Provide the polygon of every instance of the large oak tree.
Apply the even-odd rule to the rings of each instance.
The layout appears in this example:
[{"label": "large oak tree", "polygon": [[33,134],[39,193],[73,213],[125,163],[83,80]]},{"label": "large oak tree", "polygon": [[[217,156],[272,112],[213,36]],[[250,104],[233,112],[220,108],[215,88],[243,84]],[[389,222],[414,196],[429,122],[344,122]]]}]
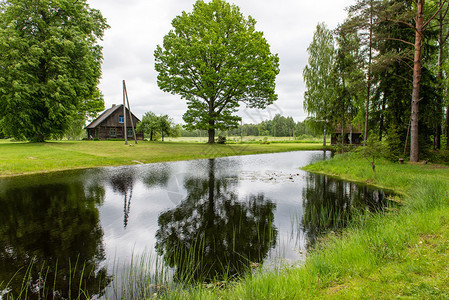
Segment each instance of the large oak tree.
[{"label": "large oak tree", "polygon": [[235,113],[242,102],[252,108],[264,108],[274,102],[277,98],[275,91],[275,79],[279,71],[279,59],[277,55],[271,53],[269,45],[261,32],[255,30],[256,21],[251,17],[245,18],[237,6],[229,4],[222,0],[213,0],[208,3],[200,0],[195,3],[192,13],[184,12],[172,21],[173,29],[164,37],[163,46],[158,46],[155,51],[156,69],[158,73],[158,85],[164,91],[179,95],[187,101],[188,109],[183,117],[188,129],[199,129],[208,130],[209,138],[209,143],[214,143],[215,131],[237,126],[240,119]]},{"label": "large oak tree", "polygon": [[89,7],[86,0],[42,0],[38,1],[28,0],[8,0],[0,2],[0,125],[7,135],[41,142],[50,137],[64,134],[74,116],[88,115],[104,108],[103,99],[97,87],[101,74],[102,48],[98,43],[108,25],[99,11]]}]

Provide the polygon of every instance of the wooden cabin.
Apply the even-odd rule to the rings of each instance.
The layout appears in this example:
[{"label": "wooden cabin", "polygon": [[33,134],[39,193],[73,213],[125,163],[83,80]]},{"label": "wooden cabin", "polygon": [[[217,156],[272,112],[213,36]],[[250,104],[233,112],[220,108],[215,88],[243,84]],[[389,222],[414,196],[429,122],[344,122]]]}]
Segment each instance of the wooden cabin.
[{"label": "wooden cabin", "polygon": [[[352,131],[352,143],[351,140],[351,130],[350,128],[346,128],[344,134],[344,141],[343,139],[344,144],[350,144],[359,145],[363,142],[362,135],[362,131],[359,129],[353,126]],[[336,145],[337,143],[341,142],[342,131],[341,130],[341,126],[337,126],[337,127],[331,135],[331,145]]]},{"label": "wooden cabin", "polygon": [[[119,105],[114,104],[112,107],[106,110],[97,118],[89,124],[86,128],[89,139],[98,139],[102,140],[109,139],[124,139],[124,125],[125,119],[124,115],[123,104]],[[129,111],[126,107],[125,110],[127,127],[126,128],[127,136],[129,139],[133,139],[133,132],[129,118]],[[135,129],[137,125],[140,121],[135,115],[131,113],[132,117],[132,121]],[[138,141],[144,139],[143,133],[136,133]]]}]

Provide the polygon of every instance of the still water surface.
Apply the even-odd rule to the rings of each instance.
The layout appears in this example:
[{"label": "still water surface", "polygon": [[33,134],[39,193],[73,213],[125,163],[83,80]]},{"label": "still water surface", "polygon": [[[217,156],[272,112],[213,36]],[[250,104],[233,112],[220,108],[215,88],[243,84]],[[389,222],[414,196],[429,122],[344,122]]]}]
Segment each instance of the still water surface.
[{"label": "still water surface", "polygon": [[[308,248],[313,245],[321,233],[327,230],[336,230],[346,224],[355,208],[374,211],[382,208],[386,202],[384,193],[367,187],[301,171],[299,168],[317,160],[328,159],[330,152],[305,151],[256,155],[84,170],[0,180],[0,282],[11,282],[8,291],[14,294],[22,285],[23,273],[28,269],[29,280],[36,293],[44,273],[57,291],[57,298],[76,294],[79,289],[73,282],[83,281],[83,290],[100,297],[123,266],[144,253],[158,253],[172,269],[172,275],[178,279],[188,278],[205,281],[236,275],[251,266],[262,264],[269,266],[285,263],[292,264],[303,260]],[[202,257],[192,264],[186,262],[186,253],[193,257]],[[19,275],[14,276],[18,270],[22,270]]]}]

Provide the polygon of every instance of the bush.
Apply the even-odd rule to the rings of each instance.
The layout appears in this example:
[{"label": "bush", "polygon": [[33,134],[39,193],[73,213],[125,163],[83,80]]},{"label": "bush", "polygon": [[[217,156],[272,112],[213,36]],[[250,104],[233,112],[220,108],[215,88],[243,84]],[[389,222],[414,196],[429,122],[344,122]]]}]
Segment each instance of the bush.
[{"label": "bush", "polygon": [[218,138],[216,140],[217,144],[225,144],[226,142],[226,137],[224,136],[218,136]]}]

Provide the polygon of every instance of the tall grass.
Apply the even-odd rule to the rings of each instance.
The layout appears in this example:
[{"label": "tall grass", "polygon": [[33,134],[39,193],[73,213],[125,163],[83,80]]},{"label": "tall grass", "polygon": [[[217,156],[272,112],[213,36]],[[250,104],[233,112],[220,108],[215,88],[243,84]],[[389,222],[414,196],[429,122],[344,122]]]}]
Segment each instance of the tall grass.
[{"label": "tall grass", "polygon": [[118,260],[114,260],[111,284],[108,287],[105,297],[108,299],[142,299],[149,298],[169,290],[172,283],[172,272],[164,263],[161,257],[154,253],[146,251],[138,256],[133,255],[127,263],[122,263]]},{"label": "tall grass", "polygon": [[[36,259],[32,259],[29,265],[17,271],[8,282],[0,282],[0,299],[61,299],[65,298],[70,299],[90,299],[92,295],[87,287],[86,277],[87,278],[94,274],[85,274],[86,270],[86,262],[81,262],[78,258],[73,261],[69,259],[69,274],[58,274],[58,261],[53,266],[46,262],[42,262],[39,267]],[[60,290],[60,283],[58,277],[64,279],[61,281],[66,283],[64,290]],[[19,281],[19,285],[13,283]],[[97,290],[101,292],[101,287]]]}]

